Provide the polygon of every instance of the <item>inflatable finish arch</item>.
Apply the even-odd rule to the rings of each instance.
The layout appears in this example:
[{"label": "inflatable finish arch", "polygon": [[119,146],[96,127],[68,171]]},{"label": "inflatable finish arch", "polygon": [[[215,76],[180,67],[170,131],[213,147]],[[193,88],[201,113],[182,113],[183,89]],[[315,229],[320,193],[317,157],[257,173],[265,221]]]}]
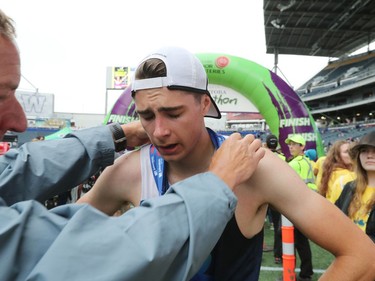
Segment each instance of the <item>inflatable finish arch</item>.
[{"label": "inflatable finish arch", "polygon": [[196,54],[204,66],[208,75],[209,83],[225,86],[238,92],[250,100],[259,111],[265,119],[272,133],[278,136],[281,148],[286,157],[291,155],[285,141],[290,134],[302,134],[306,140],[306,149],[316,149],[319,156],[323,155],[324,151],[320,134],[316,127],[315,122],[305,104],[291,87],[287,83],[274,73],[258,64],[248,60],[233,56],[220,54],[202,53],[204,54]]},{"label": "inflatable finish arch", "polygon": [[135,105],[133,99],[131,95],[131,88],[129,85],[122,93],[119,97],[110,111],[105,118],[104,122],[102,123],[107,124],[117,122],[121,124],[124,124],[138,119],[138,116],[135,110]]},{"label": "inflatable finish arch", "polygon": [[[302,134],[306,140],[306,149],[316,149],[319,156],[323,155],[324,151],[320,134],[316,127],[315,122],[304,103],[291,87],[273,72],[262,66],[251,61],[241,58],[224,54],[201,53],[196,55],[204,66],[208,75],[209,83],[224,86],[230,88],[239,93],[249,100],[259,111],[265,119],[272,133],[278,137],[282,151],[288,158],[290,155],[289,150],[284,140],[291,134]],[[115,122],[126,123],[138,118],[136,113],[134,104],[131,95],[130,86],[122,93],[105,119],[104,124]]]}]

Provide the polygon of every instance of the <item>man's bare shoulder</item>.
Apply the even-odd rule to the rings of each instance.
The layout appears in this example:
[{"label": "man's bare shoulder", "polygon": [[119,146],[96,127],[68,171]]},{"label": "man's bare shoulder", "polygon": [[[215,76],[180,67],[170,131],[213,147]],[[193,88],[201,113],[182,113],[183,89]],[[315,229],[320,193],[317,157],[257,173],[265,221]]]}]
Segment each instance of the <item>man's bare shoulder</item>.
[{"label": "man's bare shoulder", "polygon": [[250,179],[248,181],[249,188],[251,188],[254,196],[256,195],[261,203],[270,203],[274,205],[275,201],[281,202],[284,196],[289,196],[289,192],[291,192],[290,185],[297,186],[305,185],[304,184],[294,170],[290,167],[288,163],[270,151],[266,151],[265,156],[260,161],[257,168]]},{"label": "man's bare shoulder", "polygon": [[120,209],[123,204],[129,202],[135,205],[140,201],[141,187],[141,177],[140,154],[139,149],[126,153],[117,158],[113,165],[107,167],[100,176],[94,186],[80,201],[89,203],[100,210],[110,215],[119,209]]},{"label": "man's bare shoulder", "polygon": [[127,177],[137,174],[140,175],[141,167],[140,161],[141,153],[141,149],[137,149],[132,151],[127,152],[116,159],[113,165],[107,168],[111,173],[112,175],[114,174],[118,174],[118,176],[122,177],[126,176]]},{"label": "man's bare shoulder", "polygon": [[116,159],[114,163],[114,165],[121,165],[125,163],[123,162],[133,161],[133,159],[139,159],[139,155],[140,155],[141,148],[138,148],[138,149],[130,151],[128,151],[123,154],[117,158]]}]

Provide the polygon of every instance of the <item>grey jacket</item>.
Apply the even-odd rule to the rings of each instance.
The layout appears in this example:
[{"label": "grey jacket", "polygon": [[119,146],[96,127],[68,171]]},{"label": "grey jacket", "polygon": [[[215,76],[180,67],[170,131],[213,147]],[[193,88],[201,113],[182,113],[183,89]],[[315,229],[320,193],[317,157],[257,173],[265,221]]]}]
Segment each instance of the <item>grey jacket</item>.
[{"label": "grey jacket", "polygon": [[63,140],[37,142],[28,144],[16,151],[12,151],[0,157],[0,280],[106,280],[188,280],[196,273],[218,240],[225,226],[233,214],[237,201],[234,195],[222,181],[211,173],[200,174],[174,185],[165,196],[144,202],[142,206],[131,210],[119,217],[110,217],[86,204],[71,204],[60,206],[48,211],[43,205],[33,199],[43,200],[54,194],[67,190],[85,179],[99,168],[109,165],[113,162],[114,154],[113,142],[108,128],[104,127],[80,131]]}]

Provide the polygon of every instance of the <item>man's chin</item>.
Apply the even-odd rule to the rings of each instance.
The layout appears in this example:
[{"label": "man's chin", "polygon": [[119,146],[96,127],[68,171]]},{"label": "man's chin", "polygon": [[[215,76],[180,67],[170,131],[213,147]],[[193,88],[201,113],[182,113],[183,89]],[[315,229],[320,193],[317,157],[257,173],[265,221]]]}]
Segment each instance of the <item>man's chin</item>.
[{"label": "man's chin", "polygon": [[171,163],[181,163],[181,161],[184,161],[185,157],[186,156],[180,153],[176,153],[174,154],[161,154],[161,156],[166,162]]},{"label": "man's chin", "polygon": [[181,158],[176,155],[161,155],[164,160],[171,163],[174,162],[176,162],[180,160],[180,159]]}]

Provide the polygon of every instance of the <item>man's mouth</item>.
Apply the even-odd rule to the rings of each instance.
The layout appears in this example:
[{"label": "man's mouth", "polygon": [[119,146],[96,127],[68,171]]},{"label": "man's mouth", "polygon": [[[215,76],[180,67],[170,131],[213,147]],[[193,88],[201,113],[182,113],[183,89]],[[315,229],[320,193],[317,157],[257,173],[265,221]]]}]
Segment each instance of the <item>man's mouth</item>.
[{"label": "man's mouth", "polygon": [[162,154],[170,154],[174,152],[175,152],[175,150],[177,146],[177,144],[169,144],[171,145],[167,145],[157,146],[158,151]]}]

